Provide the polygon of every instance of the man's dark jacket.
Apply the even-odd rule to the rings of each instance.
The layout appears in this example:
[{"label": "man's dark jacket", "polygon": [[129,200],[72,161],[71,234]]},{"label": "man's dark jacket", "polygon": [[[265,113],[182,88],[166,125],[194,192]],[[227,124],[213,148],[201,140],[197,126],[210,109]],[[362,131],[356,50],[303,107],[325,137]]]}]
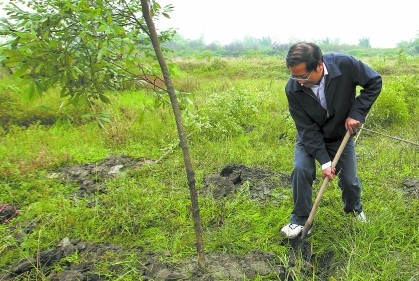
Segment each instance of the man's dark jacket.
[{"label": "man's dark jacket", "polygon": [[[309,154],[315,157],[315,158],[321,165],[331,161],[325,147],[325,142],[332,142],[341,140],[346,132],[345,125],[346,118],[349,117],[364,123],[368,112],[378,96],[382,87],[382,81],[381,76],[367,65],[351,56],[331,53],[323,55],[323,61],[329,74],[325,76],[325,93],[327,104],[327,111],[323,108],[310,88],[306,88],[302,86],[296,81],[290,79],[287,84],[285,90],[288,100],[290,113],[296,125],[298,134],[298,140],[302,143]],[[361,86],[360,94],[356,96],[356,86]]]}]

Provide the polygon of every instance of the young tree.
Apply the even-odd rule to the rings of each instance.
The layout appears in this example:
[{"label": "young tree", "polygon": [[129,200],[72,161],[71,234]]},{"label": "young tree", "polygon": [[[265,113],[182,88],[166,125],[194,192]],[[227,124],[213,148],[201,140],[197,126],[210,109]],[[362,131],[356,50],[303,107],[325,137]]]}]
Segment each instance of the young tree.
[{"label": "young tree", "polygon": [[183,154],[188,183],[192,204],[191,209],[193,217],[196,237],[196,246],[198,254],[198,264],[200,268],[205,268],[206,264],[205,260],[201,226],[197,193],[195,185],[195,177],[189,152],[188,143],[182,120],[180,109],[170,75],[169,71],[162,52],[156,31],[149,8],[148,0],[141,0],[142,9],[143,15],[150,32],[150,36],[165,82],[166,86],[168,90],[176,122],[181,147],[182,147]]},{"label": "young tree", "polygon": [[0,33],[10,38],[8,46],[4,51],[3,63],[14,69],[15,74],[32,82],[29,91],[29,95],[39,94],[54,86],[62,87],[61,96],[67,98],[68,103],[77,104],[82,100],[90,104],[97,100],[108,102],[105,91],[111,89],[122,89],[124,84],[136,79],[145,79],[151,75],[157,74],[157,62],[163,75],[174,113],[181,147],[182,147],[188,183],[191,198],[199,266],[205,268],[204,251],[195,179],[186,136],[177,99],[168,68],[159,43],[168,40],[173,33],[169,31],[157,34],[153,20],[162,15],[166,16],[171,7],[163,8],[152,0],[141,0],[141,2],[126,0],[57,0],[29,1],[25,3],[28,9],[24,9],[17,5],[23,1],[12,1],[6,9],[9,18],[2,19],[0,23]]},{"label": "young tree", "polygon": [[[2,51],[4,55],[2,63],[12,69],[15,75],[31,81],[28,91],[29,98],[42,93],[52,87],[61,87],[61,97],[66,98],[66,104],[77,104],[81,102],[91,104],[98,100],[109,102],[105,91],[122,89],[136,80],[144,80],[145,74],[154,75],[157,64],[144,19],[133,11],[141,12],[141,5],[135,1],[113,0],[60,0],[26,1],[11,0],[5,9],[8,16],[0,20],[0,32],[8,41]],[[171,5],[162,9],[159,4],[153,3],[153,17],[166,16],[171,9]],[[159,40],[163,42],[168,40],[173,34],[171,30],[160,33]]]}]

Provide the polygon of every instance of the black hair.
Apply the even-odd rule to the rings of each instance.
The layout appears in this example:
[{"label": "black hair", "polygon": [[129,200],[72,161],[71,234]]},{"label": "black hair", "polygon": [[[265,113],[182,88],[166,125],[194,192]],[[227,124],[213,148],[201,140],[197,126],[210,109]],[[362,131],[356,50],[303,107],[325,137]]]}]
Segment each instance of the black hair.
[{"label": "black hair", "polygon": [[293,66],[295,66],[301,63],[306,63],[306,70],[309,72],[317,68],[318,63],[323,60],[323,56],[320,47],[313,43],[305,42],[299,42],[292,45],[289,50],[286,59],[286,64],[288,69]]}]

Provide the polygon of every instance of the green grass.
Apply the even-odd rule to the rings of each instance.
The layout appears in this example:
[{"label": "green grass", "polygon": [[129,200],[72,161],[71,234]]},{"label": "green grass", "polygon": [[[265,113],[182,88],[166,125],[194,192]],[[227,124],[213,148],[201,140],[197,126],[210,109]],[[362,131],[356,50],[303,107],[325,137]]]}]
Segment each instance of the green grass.
[{"label": "green grass", "polygon": [[[24,127],[10,123],[0,133],[0,178],[1,202],[8,202],[19,206],[21,215],[6,225],[0,225],[0,269],[54,246],[65,237],[93,242],[111,242],[130,250],[140,245],[147,251],[170,254],[170,259],[177,260],[195,255],[195,237],[189,205],[189,195],[181,150],[177,145],[177,133],[170,106],[155,108],[152,94],[139,90],[134,90],[111,96],[111,105],[98,105],[94,110],[109,112],[111,117],[103,130],[95,121],[75,124],[71,127],[48,126],[37,123]],[[193,104],[186,107],[184,119],[187,126],[191,156],[195,172],[197,189],[201,188],[205,175],[219,173],[226,165],[234,163],[263,167],[278,172],[291,173],[295,130],[288,114],[284,90],[285,83],[282,63],[278,59],[256,60],[236,59],[225,62],[179,61],[181,71],[175,83],[189,89]],[[419,259],[418,199],[403,194],[402,181],[406,178],[419,176],[418,147],[369,133],[363,132],[357,143],[358,170],[363,186],[363,204],[370,223],[361,225],[343,213],[339,189],[334,181],[328,186],[316,216],[315,232],[309,239],[315,253],[320,255],[332,251],[334,256],[330,280],[417,280]],[[284,189],[281,202],[259,202],[248,199],[248,187],[246,183],[235,196],[219,200],[199,196],[205,248],[207,252],[223,252],[243,254],[255,249],[274,252],[285,264],[289,261],[288,251],[279,234],[280,227],[287,222],[292,208],[291,189]],[[48,175],[61,167],[99,161],[111,155],[124,154],[156,160],[166,152],[170,152],[158,164],[148,164],[125,173],[122,177],[105,181],[109,193],[73,200],[72,196],[78,187],[73,184],[60,182]],[[30,105],[9,93],[18,93],[21,86],[18,82],[4,78],[0,82],[0,96],[13,102],[14,110],[19,110],[19,120],[29,118],[36,106],[43,103],[53,106],[61,104],[53,92]],[[412,107],[407,121],[386,126],[373,118],[366,124],[383,132],[417,142],[418,125],[416,108]],[[135,256],[128,254],[118,260],[126,273],[120,280],[138,280],[139,276]],[[294,268],[297,280],[312,280],[311,276],[302,278],[303,264]],[[65,113],[77,119],[79,115],[88,113],[85,109],[71,110]],[[109,273],[109,263],[98,264],[104,275]],[[18,236],[32,222],[31,231],[22,237]],[[81,257],[75,255],[67,258],[76,261]],[[242,111],[236,111],[239,102]],[[3,116],[7,107],[1,107]],[[263,76],[265,69],[270,75]]]}]

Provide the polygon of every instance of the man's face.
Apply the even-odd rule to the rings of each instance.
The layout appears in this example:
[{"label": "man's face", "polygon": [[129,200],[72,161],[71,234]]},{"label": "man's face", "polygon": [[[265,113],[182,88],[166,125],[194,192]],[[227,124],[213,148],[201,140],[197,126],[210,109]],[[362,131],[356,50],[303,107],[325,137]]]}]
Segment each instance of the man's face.
[{"label": "man's face", "polygon": [[302,63],[291,67],[289,68],[290,72],[290,78],[297,81],[299,83],[303,86],[307,88],[311,87],[317,83],[322,78],[323,72],[323,64],[324,63],[320,62],[319,63],[315,69],[311,71],[307,72],[306,67],[306,63]]}]

